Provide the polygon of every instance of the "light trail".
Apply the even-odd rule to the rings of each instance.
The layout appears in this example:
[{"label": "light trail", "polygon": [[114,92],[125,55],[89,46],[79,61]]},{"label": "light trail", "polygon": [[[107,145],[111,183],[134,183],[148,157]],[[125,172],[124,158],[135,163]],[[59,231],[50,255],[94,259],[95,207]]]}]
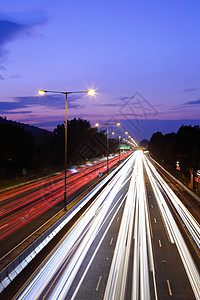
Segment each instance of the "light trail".
[{"label": "light trail", "polygon": [[[131,247],[134,246],[133,257],[132,286],[132,299],[151,299],[149,283],[149,271],[153,272],[153,277],[155,277],[154,263],[153,258],[149,221],[143,171],[142,158],[142,151],[136,151],[136,157],[128,192],[125,206],[116,245],[111,267],[104,296],[104,300],[119,299],[126,299],[126,292],[128,271],[130,260]],[[155,298],[157,298],[156,286],[154,281]],[[132,246],[132,237],[134,241]]]},{"label": "light trail", "polygon": [[92,243],[102,227],[114,204],[114,200],[130,173],[135,157],[134,155],[129,160],[110,182],[106,187],[85,212],[83,216],[79,219],[59,246],[50,258],[44,265],[38,273],[19,297],[18,299],[36,299],[40,298],[57,299],[62,299],[66,296],[75,277]]},{"label": "light trail", "polygon": [[[149,160],[145,157],[144,162],[145,168],[152,186],[156,200],[157,202],[162,216],[172,243],[175,243],[189,280],[196,299],[200,299],[200,275],[188,248],[174,219],[171,212],[161,191],[163,190],[166,192],[180,216],[187,226],[193,237],[195,242],[199,241],[200,228],[198,224],[195,220],[191,215],[187,209],[179,200],[173,192],[160,176]],[[187,218],[184,217],[187,216]]]},{"label": "light trail", "polygon": [[[64,190],[63,178],[63,174],[61,175],[56,175],[56,183],[53,179],[53,184],[50,186],[46,184],[52,183],[50,179],[46,179],[41,182],[33,183],[29,187],[25,186],[24,189],[21,187],[15,191],[15,190],[0,194],[1,199],[7,199],[9,194],[10,202],[0,206],[0,241],[1,241],[7,238],[12,234],[41,215],[54,206],[64,200],[63,192]],[[104,172],[107,167],[106,165],[106,161],[101,161],[97,163],[90,166],[79,168],[79,172],[74,174],[73,176],[67,178],[67,195],[70,196],[78,190],[99,176],[99,173]],[[109,169],[118,163],[118,157],[114,157],[109,160]],[[121,158],[123,159],[131,153],[124,153]],[[16,194],[19,198],[12,201],[12,197],[16,196]],[[30,190],[28,195],[23,196],[23,193],[28,191]],[[36,187],[41,189],[36,191],[31,189],[36,189]],[[4,225],[9,223],[9,226]]]},{"label": "light trail", "polygon": [[[104,293],[104,300],[120,299],[121,300],[127,299],[127,287],[130,283],[131,295],[132,300],[158,299],[157,288],[157,281],[155,270],[155,260],[152,243],[152,232],[149,205],[153,208],[158,205],[166,230],[170,242],[176,246],[186,274],[196,299],[200,299],[200,278],[197,267],[169,207],[169,201],[180,216],[197,247],[199,247],[199,236],[200,230],[199,225],[183,204],[181,202],[158,173],[147,157],[145,157],[142,151],[136,151],[119,171],[71,229],[66,236],[60,243],[57,248],[49,257],[38,272],[33,276],[28,285],[23,287],[19,292],[17,299],[67,299],[71,287],[80,269],[80,267],[84,265],[83,273],[74,291],[71,299],[76,299],[92,263],[119,209],[124,201],[124,208],[114,252]],[[99,243],[91,256],[88,263],[85,266],[83,263],[93,242],[102,229],[112,212],[113,215],[102,235]],[[147,197],[145,184],[144,171],[146,172],[155,197]],[[171,286],[171,278],[167,277],[165,281],[168,295],[174,295],[174,290]],[[93,287],[97,293],[103,280],[101,273]],[[164,239],[162,236],[161,239],[156,241],[159,252],[164,248]],[[121,189],[130,181],[126,196],[120,195]],[[153,222],[156,227],[159,222],[153,215]],[[152,198],[156,201],[152,205]],[[131,277],[128,275],[131,270]],[[154,291],[149,287],[153,287]]]},{"label": "light trail", "polygon": [[165,192],[176,210],[187,228],[191,236],[199,249],[200,249],[200,228],[198,223],[196,220],[185,206],[176,195],[169,186],[163,179],[149,160],[145,159],[152,173],[155,177],[157,181]]}]

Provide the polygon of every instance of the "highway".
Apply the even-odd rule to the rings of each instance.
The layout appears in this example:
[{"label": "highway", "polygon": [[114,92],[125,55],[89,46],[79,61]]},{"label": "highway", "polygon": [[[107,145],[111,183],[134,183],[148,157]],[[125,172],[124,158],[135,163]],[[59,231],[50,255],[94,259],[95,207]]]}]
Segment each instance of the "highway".
[{"label": "highway", "polygon": [[[63,186],[64,178],[64,172],[51,177],[47,178],[1,193],[0,194],[0,242],[8,238],[14,233],[24,227],[29,223],[43,214],[59,203],[63,201],[64,185]],[[67,193],[68,197],[87,184],[99,176],[99,173],[106,171],[106,160],[105,160],[92,163],[67,172]],[[109,160],[109,168],[111,168],[118,163],[119,159],[117,155]],[[125,153],[121,155],[121,159],[125,158],[129,153]]]},{"label": "highway", "polygon": [[181,201],[159,173],[148,157],[144,155],[142,151],[136,151],[85,211],[57,245],[46,257],[42,264],[37,267],[29,278],[15,293],[14,299],[170,299],[200,299],[200,277],[199,273],[200,259],[200,225],[188,209]]}]

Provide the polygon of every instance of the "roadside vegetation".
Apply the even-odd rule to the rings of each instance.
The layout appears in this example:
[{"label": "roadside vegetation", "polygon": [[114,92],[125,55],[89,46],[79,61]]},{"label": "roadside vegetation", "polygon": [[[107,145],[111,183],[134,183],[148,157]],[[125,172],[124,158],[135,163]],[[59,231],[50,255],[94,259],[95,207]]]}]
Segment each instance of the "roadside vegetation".
[{"label": "roadside vegetation", "polygon": [[[25,179],[31,179],[39,175],[43,176],[53,171],[62,170],[64,167],[65,131],[65,124],[58,124],[53,133],[47,132],[47,135],[42,139],[40,135],[39,143],[37,137],[14,122],[9,122],[0,124],[0,139],[1,143],[0,152],[0,181],[6,185],[11,180],[17,181]],[[85,163],[87,160],[105,155],[107,150],[106,143],[106,135],[104,131],[98,132],[96,128],[92,128],[90,122],[86,120],[73,118],[75,119],[68,121],[68,151],[67,155],[68,159],[68,167],[79,164]],[[109,153],[115,152],[119,141],[111,138],[109,141]]]},{"label": "roadside vegetation", "polygon": [[194,126],[184,126],[182,125],[179,129],[177,133],[172,132],[164,135],[159,131],[153,134],[150,140],[149,145],[149,149],[150,153],[156,160],[173,174],[181,180],[184,184],[189,185],[191,178],[191,171],[192,169],[195,177],[198,170],[200,170],[200,129],[198,125]]}]

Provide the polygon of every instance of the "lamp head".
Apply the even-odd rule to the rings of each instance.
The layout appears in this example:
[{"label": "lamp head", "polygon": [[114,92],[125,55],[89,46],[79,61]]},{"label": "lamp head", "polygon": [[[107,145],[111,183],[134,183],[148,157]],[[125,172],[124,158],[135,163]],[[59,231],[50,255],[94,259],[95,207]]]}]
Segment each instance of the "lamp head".
[{"label": "lamp head", "polygon": [[94,96],[95,94],[95,90],[91,89],[85,92],[88,93],[90,96]]},{"label": "lamp head", "polygon": [[38,94],[41,95],[43,95],[47,92],[43,90],[39,90]]}]

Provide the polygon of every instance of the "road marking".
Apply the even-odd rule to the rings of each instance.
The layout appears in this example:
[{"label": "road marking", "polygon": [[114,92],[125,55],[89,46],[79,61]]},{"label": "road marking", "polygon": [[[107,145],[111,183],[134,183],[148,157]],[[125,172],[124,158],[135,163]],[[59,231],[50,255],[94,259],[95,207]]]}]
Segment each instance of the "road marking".
[{"label": "road marking", "polygon": [[162,247],[161,241],[159,239],[159,246]]},{"label": "road marking", "polygon": [[[118,203],[119,203],[119,205],[114,213],[114,214],[102,236],[100,241],[95,249],[95,250],[82,276],[79,281],[78,285],[77,285],[75,290],[71,298],[71,300],[74,300],[81,285],[92,263],[103,241],[112,223],[115,220],[116,216],[125,200],[126,196],[125,195],[121,202],[120,203],[121,197],[118,200],[115,204],[114,206],[109,213],[107,217],[108,218],[110,214]],[[113,252],[114,254],[114,251]]]},{"label": "road marking", "polygon": [[110,245],[111,245],[113,241],[113,236],[110,241]]},{"label": "road marking", "polygon": [[99,287],[102,277],[103,276],[100,276],[96,287],[96,291],[98,291]]},{"label": "road marking", "polygon": [[169,295],[172,296],[172,292],[169,280],[167,280],[168,289],[169,291]]},{"label": "road marking", "polygon": [[157,221],[155,217],[154,220],[155,224]]},{"label": "road marking", "polygon": [[9,223],[5,224],[2,226],[0,228],[1,229],[7,226],[8,224]]},{"label": "road marking", "polygon": [[117,223],[119,220],[119,216],[117,219]]}]

